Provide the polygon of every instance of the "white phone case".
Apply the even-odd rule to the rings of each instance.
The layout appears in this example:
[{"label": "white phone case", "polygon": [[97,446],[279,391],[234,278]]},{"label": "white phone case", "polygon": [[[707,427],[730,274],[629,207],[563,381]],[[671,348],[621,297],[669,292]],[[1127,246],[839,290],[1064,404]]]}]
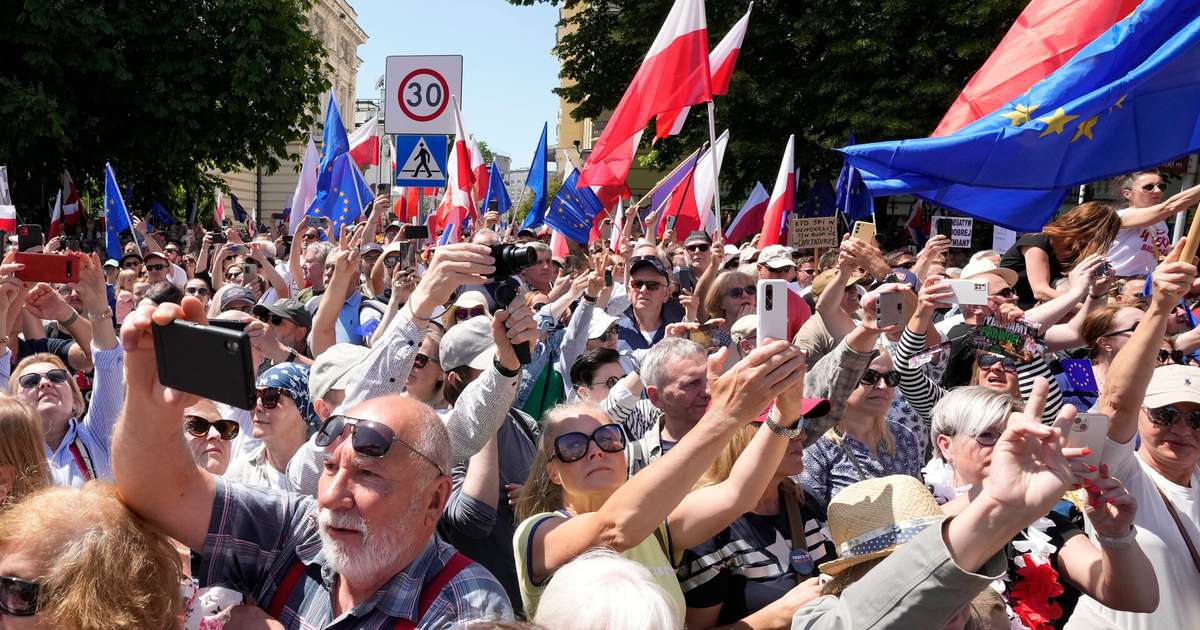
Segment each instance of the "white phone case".
[{"label": "white phone case", "polygon": [[954,293],[955,302],[961,305],[988,305],[988,283],[985,281],[968,279],[966,280],[947,280]]},{"label": "white phone case", "polygon": [[[1067,436],[1066,446],[1074,448],[1087,448],[1091,450],[1090,454],[1078,460],[1092,466],[1099,467],[1104,450],[1110,422],[1109,415],[1095,413],[1078,413]],[[1094,480],[1098,478],[1098,473],[1088,473],[1088,477]]]},{"label": "white phone case", "polygon": [[757,345],[761,346],[767,338],[790,341],[787,335],[787,313],[788,289],[786,280],[774,279],[772,280],[759,280],[757,286]]}]

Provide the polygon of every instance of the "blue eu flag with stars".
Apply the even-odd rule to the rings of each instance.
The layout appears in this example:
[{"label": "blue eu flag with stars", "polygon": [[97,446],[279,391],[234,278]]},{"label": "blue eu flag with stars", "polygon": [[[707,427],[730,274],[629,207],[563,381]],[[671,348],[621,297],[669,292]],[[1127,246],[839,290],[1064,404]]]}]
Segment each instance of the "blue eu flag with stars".
[{"label": "blue eu flag with stars", "polygon": [[346,153],[339,156],[332,163],[331,176],[326,189],[319,189],[313,204],[308,211],[308,215],[329,218],[333,225],[333,236],[340,234],[343,225],[354,222],[362,213],[363,208],[374,200],[371,191],[350,155]]},{"label": "blue eu flag with stars", "polygon": [[104,199],[106,238],[106,258],[119,260],[122,255],[120,233],[125,230],[131,229],[132,224],[124,201],[119,188],[111,165],[106,162]]},{"label": "blue eu flag with stars", "polygon": [[1195,132],[1200,118],[1200,0],[1146,0],[1133,12],[1078,52],[1069,62],[996,111],[949,136],[857,145],[841,149],[850,164],[858,169],[873,196],[910,193],[928,201],[1020,232],[1039,231],[1058,209],[1068,190],[1076,185],[1149,167],[1200,150],[1200,133]]},{"label": "blue eu flag with stars", "polygon": [[1062,359],[1060,363],[1069,384],[1075,392],[1099,392],[1099,387],[1094,375],[1091,362],[1086,359]]},{"label": "blue eu flag with stars", "polygon": [[595,217],[603,210],[603,205],[589,187],[577,188],[580,171],[573,170],[564,180],[557,194],[550,204],[546,214],[545,223],[556,229],[566,237],[572,240],[586,245],[589,240],[590,230]]}]

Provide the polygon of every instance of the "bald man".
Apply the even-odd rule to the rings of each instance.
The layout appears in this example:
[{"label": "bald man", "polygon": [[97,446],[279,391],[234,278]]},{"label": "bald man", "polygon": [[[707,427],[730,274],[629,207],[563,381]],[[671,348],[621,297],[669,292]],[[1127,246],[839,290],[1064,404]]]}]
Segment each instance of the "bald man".
[{"label": "bald man", "polygon": [[198,576],[202,586],[221,584],[246,594],[284,627],[391,628],[404,618],[419,628],[447,627],[470,619],[510,619],[513,611],[502,587],[486,570],[462,556],[435,534],[435,526],[449,496],[450,442],[444,426],[430,407],[406,397],[388,396],[354,403],[324,425],[324,467],[316,499],[255,490],[219,478],[195,466],[177,430],[193,398],[161,386],[158,377],[150,322],[165,324],[179,318],[202,321],[200,302],[186,297],[182,306],[170,304],[140,309],[127,318],[120,333],[126,353],[127,400],[113,443],[114,476],[129,508],[202,556]]}]

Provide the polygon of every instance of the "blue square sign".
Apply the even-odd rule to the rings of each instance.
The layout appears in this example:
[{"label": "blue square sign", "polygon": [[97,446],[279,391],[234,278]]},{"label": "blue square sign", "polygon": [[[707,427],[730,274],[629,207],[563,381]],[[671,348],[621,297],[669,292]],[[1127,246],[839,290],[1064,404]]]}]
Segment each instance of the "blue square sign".
[{"label": "blue square sign", "polygon": [[395,140],[397,166],[395,186],[406,187],[444,187],[446,183],[446,174],[448,135],[396,135]]}]

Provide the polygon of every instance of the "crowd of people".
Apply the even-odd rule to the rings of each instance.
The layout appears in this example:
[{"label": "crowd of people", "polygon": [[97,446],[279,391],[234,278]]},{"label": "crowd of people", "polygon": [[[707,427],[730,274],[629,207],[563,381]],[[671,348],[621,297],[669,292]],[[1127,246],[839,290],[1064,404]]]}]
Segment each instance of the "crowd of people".
[{"label": "crowd of people", "polygon": [[[655,213],[603,224],[604,239],[556,257],[545,230],[517,230],[489,212],[455,245],[406,238],[406,226],[384,220],[390,201],[382,195],[361,220],[336,232],[318,220],[253,236],[234,225],[173,240],[139,220],[120,260],[69,251],[55,238],[35,250],[79,257],[77,282],[28,282],[11,248],[0,265],[0,331],[8,388],[0,404],[0,628],[544,628],[548,630],[711,628],[1149,629],[1190,627],[1200,616],[1200,327],[1200,279],[1162,222],[1200,202],[1200,186],[1166,198],[1163,176],[1147,170],[1119,181],[1126,208],[1096,200],[1073,208],[1004,251],[956,249],[945,235],[900,248],[848,236],[821,255],[780,245],[734,244],[702,231],[654,238]],[[159,367],[192,359],[158,354],[153,329],[178,321],[234,327],[250,340],[254,405],[247,409],[163,385]],[[786,338],[761,337],[757,286],[767,280],[786,283]]]}]

